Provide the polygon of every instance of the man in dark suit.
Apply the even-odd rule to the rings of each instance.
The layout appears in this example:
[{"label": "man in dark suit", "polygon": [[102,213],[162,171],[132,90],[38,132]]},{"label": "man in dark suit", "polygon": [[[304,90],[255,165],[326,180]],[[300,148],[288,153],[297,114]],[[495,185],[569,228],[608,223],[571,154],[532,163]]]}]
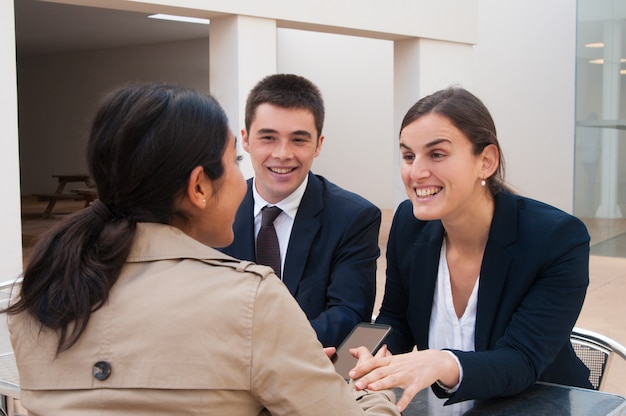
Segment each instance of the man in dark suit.
[{"label": "man in dark suit", "polygon": [[248,182],[248,192],[238,211],[234,225],[235,240],[230,246],[222,249],[225,253],[244,260],[258,261],[256,237],[261,227],[262,209],[266,206],[276,206],[282,210],[273,223],[279,244],[280,258],[276,272],[303,309],[323,346],[337,346],[357,323],[371,320],[376,288],[376,261],[379,255],[378,237],[381,218],[380,210],[362,197],[338,187],[321,176],[311,173],[312,162],[321,152],[324,139],[322,132],[324,116],[324,104],[318,88],[304,77],[288,74],[276,74],[264,78],[252,90],[247,99],[245,115],[245,128],[242,132],[242,146],[250,155],[255,174]]}]

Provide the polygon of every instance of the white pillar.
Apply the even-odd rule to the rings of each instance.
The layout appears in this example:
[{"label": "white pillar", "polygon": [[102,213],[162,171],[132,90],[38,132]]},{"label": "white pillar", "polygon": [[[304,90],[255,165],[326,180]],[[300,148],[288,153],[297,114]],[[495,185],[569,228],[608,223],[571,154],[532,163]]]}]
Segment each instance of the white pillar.
[{"label": "white pillar", "polygon": [[[226,110],[233,133],[240,140],[240,132],[245,126],[244,119],[245,101],[250,90],[260,79],[270,74],[276,73],[277,62],[276,55],[276,20],[241,16],[228,16],[223,18],[211,19],[210,30],[210,76],[210,86],[211,92],[218,100]],[[239,153],[245,155],[240,167],[246,178],[253,176],[253,171],[250,159],[242,149],[239,142]]]},{"label": "white pillar", "polygon": [[2,126],[2,138],[0,142],[0,193],[3,197],[0,206],[0,282],[8,281],[18,277],[22,271],[21,205],[20,200],[19,144],[18,135],[17,98],[14,11],[13,1],[1,1],[0,6],[0,55],[0,89],[2,93],[0,97],[0,126]]},{"label": "white pillar", "polygon": [[[617,20],[606,21],[604,28],[604,57],[602,87],[602,120],[617,121],[619,117],[620,83],[621,31]],[[619,179],[618,162],[619,152],[618,131],[613,128],[602,128],[601,175],[601,189],[600,204],[596,213],[596,217],[603,218],[622,218],[622,213],[617,202]]]},{"label": "white pillar", "polygon": [[394,125],[392,141],[394,160],[393,168],[394,184],[394,200],[396,205],[407,198],[400,174],[400,166],[401,162],[399,146],[399,132],[402,120],[409,108],[421,97],[420,82],[420,40],[416,38],[394,41]]}]

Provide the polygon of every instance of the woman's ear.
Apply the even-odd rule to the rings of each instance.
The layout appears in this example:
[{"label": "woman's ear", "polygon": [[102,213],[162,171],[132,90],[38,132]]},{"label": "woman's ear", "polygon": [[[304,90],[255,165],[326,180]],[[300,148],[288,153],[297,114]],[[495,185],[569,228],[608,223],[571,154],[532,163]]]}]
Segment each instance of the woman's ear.
[{"label": "woman's ear", "polygon": [[192,206],[200,209],[204,209],[208,200],[213,196],[213,183],[206,175],[202,166],[198,166],[193,169],[190,175],[187,190],[187,197]]},{"label": "woman's ear", "polygon": [[498,167],[499,163],[499,152],[497,148],[494,144],[488,144],[483,150],[481,154],[481,160],[482,164],[481,169],[481,178],[484,179],[491,177],[496,171]]}]

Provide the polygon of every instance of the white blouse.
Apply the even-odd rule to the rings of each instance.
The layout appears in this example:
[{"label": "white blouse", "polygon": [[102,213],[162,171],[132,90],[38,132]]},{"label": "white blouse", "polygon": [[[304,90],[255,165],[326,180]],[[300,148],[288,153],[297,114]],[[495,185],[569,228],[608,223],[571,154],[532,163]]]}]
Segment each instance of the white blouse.
[{"label": "white blouse", "polygon": [[[480,275],[477,279],[462,317],[457,317],[454,307],[451,289],[450,276],[446,255],[446,244],[444,239],[441,249],[437,280],[434,295],[429,330],[429,348],[441,350],[445,348],[466,351],[475,351],[475,327]],[[459,363],[461,374],[460,380],[462,380],[463,372]],[[458,385],[450,390],[455,391]]]}]

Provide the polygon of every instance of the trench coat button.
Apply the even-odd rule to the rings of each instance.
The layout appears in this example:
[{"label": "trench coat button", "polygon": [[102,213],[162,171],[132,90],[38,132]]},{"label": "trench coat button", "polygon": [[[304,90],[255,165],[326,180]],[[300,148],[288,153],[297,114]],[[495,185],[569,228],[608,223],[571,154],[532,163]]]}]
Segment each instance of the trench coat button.
[{"label": "trench coat button", "polygon": [[96,363],[95,362],[93,369],[93,376],[97,379],[101,381],[105,380],[110,376],[111,370],[111,366],[108,362],[104,361],[100,361]]}]

